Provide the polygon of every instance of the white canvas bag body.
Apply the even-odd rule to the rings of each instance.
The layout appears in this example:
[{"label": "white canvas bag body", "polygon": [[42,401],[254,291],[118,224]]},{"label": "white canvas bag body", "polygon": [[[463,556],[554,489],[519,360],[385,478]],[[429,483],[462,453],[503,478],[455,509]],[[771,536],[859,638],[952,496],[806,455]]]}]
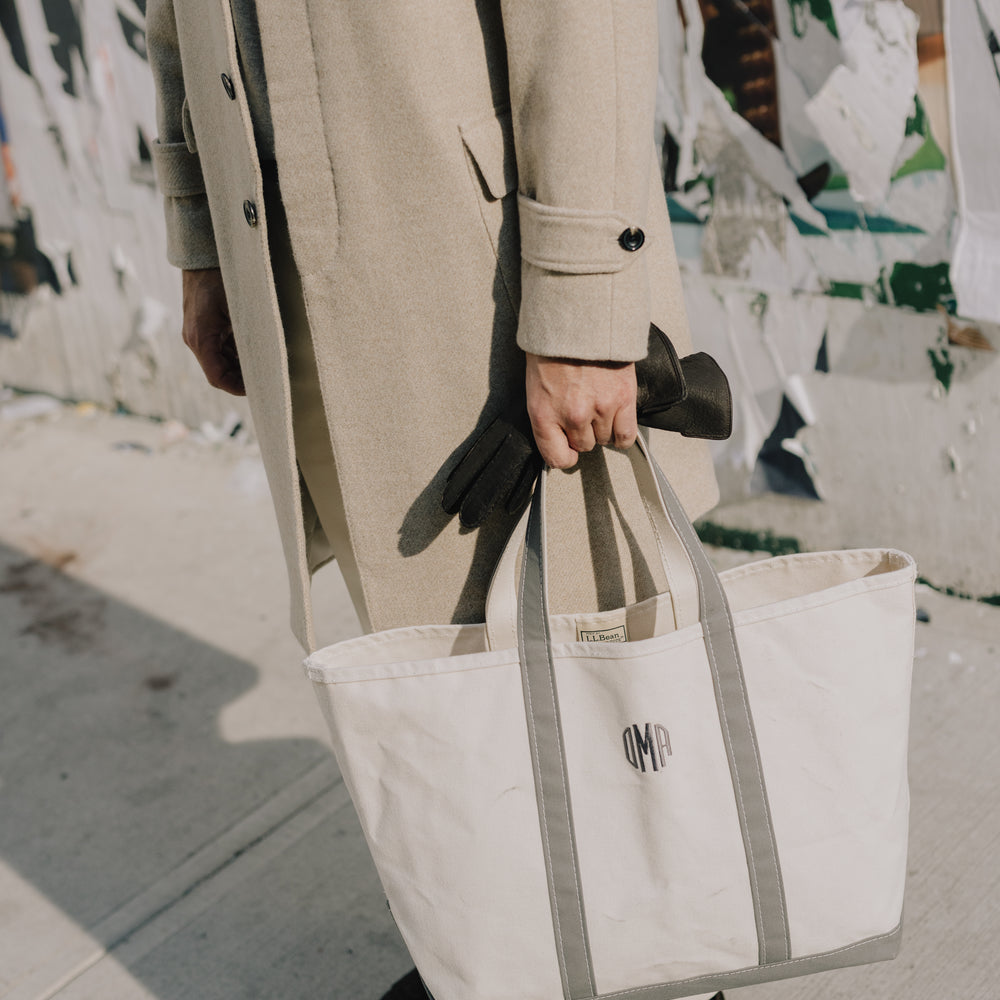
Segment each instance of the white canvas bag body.
[{"label": "white canvas bag body", "polygon": [[906,861],[908,805],[906,759],[915,610],[913,559],[899,551],[876,549],[784,556],[716,574],[677,498],[640,443],[631,453],[670,583],[670,591],[631,607],[600,614],[547,616],[544,477],[496,572],[484,625],[403,628],[338,643],[305,661],[332,733],[334,747],[397,924],[429,990],[436,1000],[579,1000],[596,997],[660,1000],[889,958],[898,950]]}]

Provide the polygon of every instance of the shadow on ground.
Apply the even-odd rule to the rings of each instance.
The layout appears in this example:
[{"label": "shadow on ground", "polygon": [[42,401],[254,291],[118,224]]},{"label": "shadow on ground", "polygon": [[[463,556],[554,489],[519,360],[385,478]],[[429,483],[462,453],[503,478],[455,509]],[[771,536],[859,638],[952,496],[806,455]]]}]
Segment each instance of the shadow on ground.
[{"label": "shadow on ground", "polygon": [[[169,884],[177,869],[308,774],[328,768],[327,795],[341,787],[327,748],[311,738],[228,743],[218,735],[221,708],[255,685],[258,670],[94,589],[62,572],[69,555],[40,560],[0,545],[0,861],[19,890],[0,907],[1,996],[19,996],[30,982],[33,996],[77,996],[74,986],[54,988],[84,957],[94,953],[94,929],[114,925],[114,917],[151,886]],[[181,921],[135,961],[122,960],[133,987],[104,997],[196,998],[376,998],[409,964],[386,910],[353,813],[343,793],[312,828],[280,850],[253,878],[236,882],[207,909]],[[53,927],[46,900],[67,918]],[[251,842],[234,850],[234,857],[257,848]],[[177,885],[179,898],[191,888]]]}]

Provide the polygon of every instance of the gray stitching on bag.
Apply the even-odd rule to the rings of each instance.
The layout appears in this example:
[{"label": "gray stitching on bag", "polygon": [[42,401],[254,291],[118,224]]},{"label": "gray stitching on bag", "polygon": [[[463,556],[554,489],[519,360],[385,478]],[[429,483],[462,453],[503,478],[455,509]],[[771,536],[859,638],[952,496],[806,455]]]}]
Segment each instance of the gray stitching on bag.
[{"label": "gray stitching on bag", "polygon": [[[546,641],[546,659],[553,713],[553,731],[560,770],[559,775],[563,791],[571,865],[577,894],[578,917],[586,970],[586,984],[591,996],[596,995],[590,950],[583,911],[582,888],[577,861],[577,852],[571,821],[565,759],[562,743],[555,689],[554,668],[549,645]],[[547,872],[556,936],[560,945],[559,952],[560,970],[565,973],[564,983],[567,989],[571,987],[569,971],[564,958],[565,940],[558,910],[559,900],[552,861],[551,841],[545,811],[547,800],[544,796],[540,763],[538,759],[538,739],[531,696],[531,685],[529,679],[525,684],[528,711],[535,750],[533,760],[539,797],[539,808],[542,824],[542,834],[546,852]],[[539,617],[543,631],[542,640],[548,627],[545,613],[542,568],[544,541],[542,534],[543,499],[540,487],[537,506],[539,511],[538,526],[537,578],[539,587],[537,596]],[[525,551],[522,566],[520,594],[524,595],[531,535],[530,529],[526,534]],[[521,645],[526,649],[529,641],[525,620],[525,609],[522,601],[519,611]],[[521,669],[530,678],[526,662]],[[532,636],[533,644],[538,637]]]},{"label": "gray stitching on bag", "polygon": [[[711,664],[713,676],[718,684],[720,673],[714,650],[714,643],[711,630],[705,627],[707,621],[702,625],[703,636]],[[750,855],[749,862],[749,874],[754,890],[754,899],[759,901],[759,886],[752,842],[751,838],[747,835],[745,845]],[[762,958],[766,963],[766,940],[764,932],[763,915],[759,905],[754,905],[754,916]],[[733,752],[732,747],[733,743],[726,712],[722,710],[720,714],[728,755],[732,760]],[[745,807],[739,773],[739,769],[734,767],[732,773],[735,790],[740,807],[740,815],[745,816]],[[706,591],[704,580],[696,560],[690,560],[697,579],[700,594],[704,595]],[[675,522],[673,527],[680,533],[680,529]],[[702,610],[707,617],[707,608]],[[651,461],[651,455],[646,458]],[[667,514],[671,514],[668,507]],[[656,477],[653,472],[654,482]]]},{"label": "gray stitching on bag", "polygon": [[[577,860],[577,849],[573,837],[573,829],[569,806],[569,794],[566,776],[565,755],[563,750],[555,688],[554,665],[551,654],[551,641],[546,641],[546,660],[549,668],[550,686],[554,722],[554,733],[560,761],[563,765],[560,769],[560,778],[564,795],[566,820],[570,838],[572,868],[579,902],[579,925],[587,959],[587,982],[592,994],[596,993],[591,966],[590,952],[583,914],[582,885]],[[544,557],[544,538],[539,521],[539,575],[540,585],[538,594],[540,619],[547,633],[548,624],[544,602],[544,579],[540,562]],[[540,513],[545,514],[541,508],[545,498],[541,498]]]},{"label": "gray stitching on bag", "polygon": [[[560,942],[560,962],[564,961],[562,954],[563,948],[563,938],[558,904],[553,908],[557,927],[557,932]],[[551,856],[551,846],[546,818],[547,807],[543,805],[541,812],[543,817],[544,835],[547,853]],[[533,710],[531,710],[529,700],[529,710],[531,714],[533,736],[537,742],[537,736]],[[539,590],[539,615],[544,614],[544,607],[541,592]],[[539,781],[541,785],[541,770],[539,766]],[[553,877],[553,891],[555,894],[554,875]],[[528,687],[529,693],[531,688],[530,682]]]},{"label": "gray stitching on bag", "polygon": [[[859,941],[853,944],[829,951],[783,960],[769,964],[769,969],[811,963],[817,960],[847,953],[851,951],[868,947],[879,942],[892,938],[900,932],[900,924],[891,931]],[[624,997],[660,989],[665,985],[697,984],[701,980],[716,980],[737,977],[761,966],[751,966],[746,968],[726,972],[712,973],[672,981],[668,984],[658,984],[619,991],[602,995],[602,1000],[611,1000],[618,997]]]},{"label": "gray stitching on bag", "polygon": [[[758,785],[766,807],[767,799],[760,762],[759,746],[748,703],[745,682],[741,670],[740,677],[739,691],[747,726],[754,749],[754,767]],[[778,884],[784,899],[784,887],[771,820],[768,809],[766,827],[771,850],[775,859],[775,867]],[[790,934],[786,912],[781,910],[780,915],[786,947],[790,954]],[[732,651],[735,663],[740,664],[732,627],[726,630],[726,638]],[[712,652],[713,670],[718,670],[714,653],[714,640],[710,630],[706,633],[707,643]],[[700,588],[704,586],[702,575],[696,559],[691,561],[698,579]],[[766,963],[767,943],[762,932],[761,941],[761,953]],[[748,837],[751,855],[753,852],[752,840]],[[720,595],[725,606],[725,595],[723,590]],[[730,612],[729,621],[732,626],[732,617]],[[726,727],[728,739],[728,723],[724,723]],[[742,793],[738,792],[742,805]],[[739,787],[738,770],[736,783]],[[764,918],[761,914],[761,925]]]},{"label": "gray stitching on bag", "polygon": [[[563,765],[560,769],[560,778],[564,795],[566,820],[571,840],[571,857],[573,873],[579,902],[579,923],[581,936],[585,944],[585,950],[588,958],[587,977],[588,985],[592,993],[596,993],[590,963],[590,950],[587,941],[587,934],[583,916],[582,884],[577,859],[577,847],[572,841],[573,828],[569,805],[569,792],[566,778],[565,757],[561,736],[555,690],[554,665],[551,655],[551,644],[546,642],[546,656],[552,680],[550,687],[555,724],[554,729],[556,744]],[[540,592],[539,597],[540,613],[545,614],[544,603]]]},{"label": "gray stitching on bag", "polygon": [[[754,765],[763,802],[767,831],[782,903],[778,910],[787,953],[790,953],[790,935],[784,903],[784,890],[764,784],[757,741],[746,697],[745,682],[742,671],[738,671],[740,695],[754,751]],[[757,864],[752,836],[741,818],[741,829],[745,829],[744,842],[748,856],[749,872],[754,891],[754,912],[762,964],[767,964],[767,941],[764,931],[764,915],[760,900]],[[703,631],[714,678],[719,679],[719,669],[714,647],[714,638],[705,621]],[[745,817],[745,810],[739,768],[731,765],[734,786],[741,811],[741,817]],[[720,714],[730,762],[734,760],[732,749],[732,739],[726,712]],[[668,517],[682,540],[692,533],[686,523],[678,524],[667,506]],[[731,611],[727,616],[730,627],[726,632],[738,668],[740,663],[732,631],[734,626]],[[700,595],[706,595],[705,581],[696,558],[690,560],[698,581]],[[724,613],[729,609],[720,582],[718,595]],[[646,455],[659,491],[659,479],[651,455]],[[691,547],[689,538],[687,548]],[[707,608],[702,611],[707,615]]]},{"label": "gray stitching on bag", "polygon": [[[539,809],[543,839],[545,846],[547,865],[547,879],[551,896],[552,912],[556,934],[561,946],[563,939],[558,907],[555,903],[555,890],[554,881],[551,871],[551,848],[544,805],[540,800]],[[531,685],[528,681],[524,686],[528,710],[528,719],[531,727],[532,745],[536,750],[532,755],[532,766],[535,773],[536,787],[540,790],[542,786],[541,771],[537,749],[538,742],[532,703]],[[569,978],[562,947],[557,949],[557,956],[564,983],[568,985]],[[519,604],[518,615],[518,628],[521,636],[525,636],[524,623],[524,609]],[[522,586],[520,590],[523,594],[523,583],[527,569],[527,539],[526,537],[525,555],[522,560],[521,575]],[[527,665],[522,668],[527,672]]]},{"label": "gray stitching on bag", "polygon": [[[762,910],[759,905],[759,887],[752,839],[748,834],[746,838],[746,847],[749,854],[749,874],[754,887],[754,898],[758,901],[758,905],[754,906],[754,914],[762,960],[765,964],[767,951]],[[719,669],[714,650],[714,643],[711,630],[703,627],[703,634],[714,677],[719,680]],[[732,773],[736,793],[740,806],[740,813],[745,816],[745,808],[740,778],[739,769],[734,767]],[[726,711],[720,712],[728,753],[732,757],[732,739]],[[703,586],[701,574],[695,562],[694,569],[699,582],[699,586]]]},{"label": "gray stitching on bag", "polygon": [[[766,807],[767,800],[762,771],[759,746],[748,703],[745,682],[741,671],[739,690],[748,729],[754,749],[754,769],[761,795]],[[771,820],[768,809],[766,827],[771,850],[775,860],[775,870],[782,899],[785,895],[781,867],[778,861],[777,850]],[[786,911],[782,909],[779,913],[785,939],[786,949],[790,953],[790,935]],[[740,663],[738,651],[735,644],[732,628],[726,630],[726,636],[736,662]],[[766,955],[766,939],[762,939],[762,952]],[[700,573],[695,565],[696,572],[701,580]]]},{"label": "gray stitching on bag", "polygon": [[[761,958],[763,963],[767,965],[767,940],[764,931],[763,909],[759,905],[755,909],[755,921],[758,925]],[[746,843],[751,857],[750,862],[751,876],[759,901],[759,884],[757,876],[757,866],[752,837],[747,833]],[[712,663],[713,672],[718,676],[719,669],[715,654],[713,631],[709,629],[705,631],[706,644]],[[740,692],[745,714],[750,725],[751,736],[755,749],[758,750],[746,700],[744,688],[741,683]],[[733,772],[737,793],[743,811],[744,805],[740,777],[738,768],[734,768]],[[731,746],[732,739],[727,718],[727,713],[723,712],[722,716],[727,742]],[[700,587],[704,586],[701,572],[695,560],[693,564]],[[766,796],[762,778],[758,771],[758,782],[762,795]],[[775,849],[773,838],[768,824],[769,839],[773,850]],[[738,657],[730,633],[729,638],[734,654]],[[784,929],[787,937],[787,926],[782,913],[782,921],[785,925]],[[755,753],[755,765],[760,757]]]}]

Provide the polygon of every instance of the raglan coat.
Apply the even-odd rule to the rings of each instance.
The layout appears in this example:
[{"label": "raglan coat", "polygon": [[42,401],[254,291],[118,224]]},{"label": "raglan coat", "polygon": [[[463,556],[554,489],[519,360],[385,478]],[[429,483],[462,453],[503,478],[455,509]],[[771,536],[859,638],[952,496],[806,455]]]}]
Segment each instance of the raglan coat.
[{"label": "raglan coat", "polygon": [[[257,0],[259,31],[274,133],[274,151],[294,259],[302,284],[352,548],[372,626],[475,620],[511,520],[499,515],[471,533],[439,509],[444,480],[464,447],[498,410],[523,373],[523,350],[546,356],[629,361],[643,357],[650,319],[666,331],[682,355],[691,349],[653,138],[657,53],[656,0]],[[293,628],[306,647],[314,643],[308,596],[311,570],[329,554],[297,470],[286,354],[271,263],[262,178],[229,0],[149,0],[146,30],[158,94],[159,136],[154,155],[166,206],[170,260],[182,268],[221,266],[253,417],[276,509],[291,580]],[[662,581],[645,563],[656,552],[637,501],[630,496],[626,456],[607,450],[585,457],[583,472],[557,476],[550,541],[581,596],[605,604]],[[715,503],[716,487],[706,446],[674,435],[657,435],[653,448],[692,515]],[[627,582],[608,586],[581,540],[588,530],[619,539],[617,557],[602,540],[593,560],[606,568],[618,558]],[[621,235],[637,229],[645,236],[639,249]]]}]

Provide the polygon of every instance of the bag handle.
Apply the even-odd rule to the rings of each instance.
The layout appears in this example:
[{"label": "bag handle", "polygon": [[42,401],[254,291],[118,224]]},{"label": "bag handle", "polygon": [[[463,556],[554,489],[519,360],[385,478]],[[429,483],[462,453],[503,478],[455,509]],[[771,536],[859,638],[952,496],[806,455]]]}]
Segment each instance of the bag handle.
[{"label": "bag handle", "polygon": [[[532,499],[527,517],[517,605],[518,646],[528,730],[556,946],[559,955],[564,997],[571,1000],[596,997],[574,831],[547,605],[543,475]],[[747,861],[748,877],[756,924],[760,965],[784,961],[791,957],[787,911],[763,774],[732,617],[725,592],[683,508],[640,435],[633,460],[644,464],[651,477],[640,476],[640,489],[654,488],[660,509],[690,561],[697,585],[700,620],[718,708],[718,720],[728,760]]]},{"label": "bag handle", "polygon": [[[668,518],[662,501],[659,496],[649,461],[631,449],[627,452],[631,460],[641,499],[651,525],[670,595],[675,630],[698,622],[699,614],[697,582],[689,557]],[[516,573],[518,562],[524,548],[530,504],[510,535],[493,575],[486,602],[486,631],[488,648],[492,650],[515,647],[517,643],[516,608],[517,600]],[[537,490],[543,490],[542,483],[553,472],[547,469],[542,472]],[[541,510],[544,519],[545,505],[542,501]],[[641,429],[640,437],[648,431]]]}]

